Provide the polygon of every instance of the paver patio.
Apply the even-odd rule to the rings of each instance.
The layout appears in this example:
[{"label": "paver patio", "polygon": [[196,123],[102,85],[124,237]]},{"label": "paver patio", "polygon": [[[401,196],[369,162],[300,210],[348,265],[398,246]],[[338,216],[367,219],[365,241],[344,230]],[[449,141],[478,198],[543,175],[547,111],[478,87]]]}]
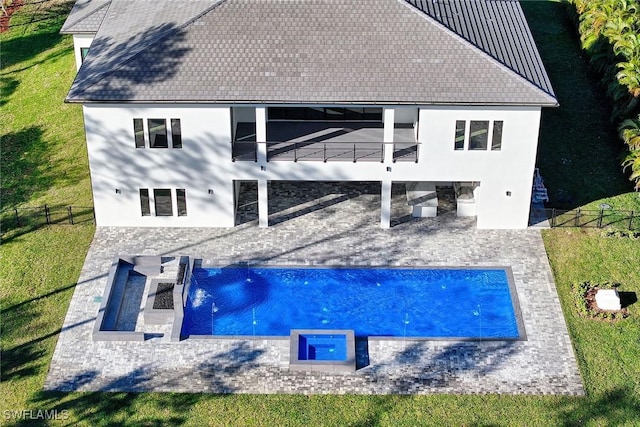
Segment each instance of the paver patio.
[{"label": "paver patio", "polygon": [[[98,228],[88,254],[66,316],[45,384],[46,390],[117,391],[159,391],[237,393],[302,393],[369,394],[392,393],[490,393],[582,395],[583,387],[539,230],[502,231],[476,230],[473,219],[457,219],[447,214],[435,219],[408,220],[401,192],[394,196],[394,227],[388,230],[379,228],[379,194],[368,184],[346,186],[341,190],[329,184],[317,194],[308,187],[302,190],[307,199],[297,198],[294,185],[289,192],[284,184],[278,188],[279,198],[270,199],[271,227],[260,229],[252,219],[252,201],[245,203],[242,224],[233,229],[153,228]],[[508,266],[512,268],[527,339],[519,341],[377,340],[359,341],[358,370],[350,375],[288,371],[289,340],[240,339],[189,339],[173,343],[165,337],[155,337],[142,342],[92,342],[91,334],[112,259],[119,254],[138,255],[189,255],[201,258],[205,264],[233,263],[244,261],[284,265]]]}]

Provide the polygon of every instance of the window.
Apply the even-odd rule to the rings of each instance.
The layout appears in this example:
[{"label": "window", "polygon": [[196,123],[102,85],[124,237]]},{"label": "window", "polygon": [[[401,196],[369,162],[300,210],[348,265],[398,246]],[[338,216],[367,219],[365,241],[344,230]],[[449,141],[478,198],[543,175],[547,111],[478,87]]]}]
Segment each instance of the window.
[{"label": "window", "polygon": [[134,121],[134,130],[135,144],[136,148],[145,148],[145,140],[144,135],[143,120],[139,118],[133,119]]},{"label": "window", "polygon": [[269,120],[306,120],[329,121],[382,121],[382,108],[373,108],[351,107],[346,108],[332,107],[312,107],[308,108],[298,107],[270,107],[268,110],[268,116]]},{"label": "window", "polygon": [[491,151],[501,151],[503,128],[503,121],[494,121],[491,132],[491,141],[489,141],[489,132],[491,122],[487,120],[481,121],[470,121],[468,131],[468,138],[466,128],[467,122],[463,120],[457,120],[455,128],[454,150],[463,150],[465,149],[477,151],[487,150],[490,142],[491,146]]},{"label": "window", "polygon": [[[174,216],[172,189],[153,189],[153,200],[154,212],[152,213],[151,210],[150,189],[140,189],[140,203],[142,216],[149,216],[153,215],[158,216]],[[175,189],[177,212],[177,216],[187,216],[186,195],[186,189]]]},{"label": "window", "polygon": [[89,51],[89,47],[81,47],[80,49],[81,63],[83,63]]},{"label": "window", "polygon": [[466,121],[456,121],[455,138],[455,150],[463,150],[464,148],[465,136],[465,131]]},{"label": "window", "polygon": [[171,119],[172,146],[172,148],[182,148],[181,128],[180,119]]},{"label": "window", "polygon": [[487,148],[489,121],[471,121],[470,125],[469,148],[471,150],[486,150]]},{"label": "window", "polygon": [[174,118],[170,119],[171,135],[169,138],[167,127],[167,119],[147,119],[148,136],[148,140],[145,139],[145,135],[144,122],[142,118],[133,118],[135,147],[138,148],[169,148],[169,142],[171,142],[171,148],[182,149],[182,143],[181,120]]},{"label": "window", "polygon": [[156,216],[173,216],[172,200],[171,193],[171,189],[154,189],[154,194],[155,212]]},{"label": "window", "polygon": [[150,148],[168,148],[168,144],[166,124],[166,119],[148,119],[149,135]]},{"label": "window", "polygon": [[325,109],[321,107],[313,107],[311,108],[307,108],[306,111],[306,119],[309,120],[324,120],[325,115],[324,110],[325,112]]},{"label": "window", "polygon": [[141,210],[142,216],[149,216],[151,215],[149,199],[149,193],[148,189],[140,189],[140,198]]},{"label": "window", "polygon": [[491,150],[493,151],[497,151],[501,150],[502,135],[503,129],[503,121],[495,121],[493,125],[492,141]]},{"label": "window", "polygon": [[177,212],[178,216],[186,216],[187,214],[186,201],[186,193],[185,189],[177,189],[176,191],[177,205]]}]

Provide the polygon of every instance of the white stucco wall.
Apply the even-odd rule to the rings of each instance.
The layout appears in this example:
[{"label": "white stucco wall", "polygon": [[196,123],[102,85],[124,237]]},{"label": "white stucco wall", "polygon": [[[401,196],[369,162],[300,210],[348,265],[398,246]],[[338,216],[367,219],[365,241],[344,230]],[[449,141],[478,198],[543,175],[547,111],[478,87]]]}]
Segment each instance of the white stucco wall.
[{"label": "white stucco wall", "polygon": [[[103,226],[175,226],[230,227],[234,225],[234,194],[230,168],[234,165],[229,161],[221,161],[231,158],[230,131],[231,122],[229,109],[203,106],[183,106],[179,108],[156,107],[149,105],[142,105],[126,108],[104,105],[90,105],[84,107],[85,123],[94,200],[97,224]],[[135,149],[133,126],[133,118],[165,118],[169,127],[169,118],[181,119],[183,149],[163,148]],[[153,189],[167,188],[173,190],[174,216],[153,216],[153,200],[151,200],[152,216],[141,216],[139,188],[148,188],[153,199]],[[186,189],[187,216],[177,217],[175,209],[175,189]]]},{"label": "white stucco wall", "polygon": [[419,109],[414,107],[399,107],[395,108],[394,123],[413,124],[417,121]]},{"label": "white stucco wall", "polygon": [[82,65],[81,48],[86,48],[90,47],[95,35],[93,34],[74,34],[73,36],[75,61],[76,65],[76,69],[79,70],[81,65]]},{"label": "white stucco wall", "polygon": [[[527,226],[532,177],[535,160],[541,108],[422,107],[419,112],[419,162],[327,162],[231,162],[231,117],[229,108],[210,105],[171,106],[145,105],[130,107],[103,105],[89,105],[84,107],[90,165],[98,225],[230,227],[234,225],[234,180],[258,180],[262,182],[271,180],[376,181],[480,181],[477,211],[479,228],[523,228]],[[135,149],[132,118],[181,118],[183,149]],[[504,125],[501,151],[454,151],[455,120],[502,120]],[[188,217],[141,217],[139,188],[157,188],[186,188]],[[410,120],[412,112],[408,110],[399,110],[394,120]]]},{"label": "white stucco wall", "polygon": [[[419,122],[419,138],[421,145],[420,163],[427,171],[426,180],[433,176],[452,181],[480,181],[480,193],[477,203],[478,228],[523,228],[527,227],[531,193],[531,186],[536,156],[540,118],[540,107],[513,107],[509,108],[479,107],[461,107],[454,110],[440,107],[421,108]],[[502,149],[498,151],[484,151],[454,150],[455,120],[476,120],[503,121]],[[511,196],[507,196],[506,191],[511,191]]]}]

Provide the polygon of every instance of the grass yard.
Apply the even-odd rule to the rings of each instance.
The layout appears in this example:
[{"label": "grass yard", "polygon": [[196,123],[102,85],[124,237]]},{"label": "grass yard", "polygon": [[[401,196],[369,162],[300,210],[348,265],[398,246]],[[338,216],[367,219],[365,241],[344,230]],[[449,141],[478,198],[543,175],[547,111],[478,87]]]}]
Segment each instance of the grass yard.
[{"label": "grass yard", "polygon": [[[544,231],[543,235],[588,395],[584,397],[479,395],[385,396],[218,395],[153,393],[54,393],[41,391],[65,313],[93,234],[93,227],[82,225],[44,228],[24,234],[5,234],[0,249],[0,305],[2,326],[1,347],[0,417],[4,426],[29,422],[12,419],[7,411],[36,410],[57,410],[62,418],[51,425],[279,425],[393,426],[434,425],[478,426],[499,425],[640,425],[640,302],[630,306],[631,318],[612,324],[579,318],[571,285],[584,281],[621,283],[621,290],[640,295],[640,240],[605,237],[597,230],[556,229]],[[0,76],[2,87],[2,206],[50,203],[88,205],[91,199],[80,107],[61,103],[75,74],[71,39],[56,34],[64,16],[30,25],[17,27],[0,36],[3,66]],[[587,72],[561,5],[551,1],[522,2],[562,105],[561,109],[545,111],[538,160],[555,204],[576,207],[606,199],[613,207],[640,210],[640,201],[618,168],[618,145],[608,123],[606,108]],[[11,24],[23,23],[36,12],[25,7],[17,13]]]}]

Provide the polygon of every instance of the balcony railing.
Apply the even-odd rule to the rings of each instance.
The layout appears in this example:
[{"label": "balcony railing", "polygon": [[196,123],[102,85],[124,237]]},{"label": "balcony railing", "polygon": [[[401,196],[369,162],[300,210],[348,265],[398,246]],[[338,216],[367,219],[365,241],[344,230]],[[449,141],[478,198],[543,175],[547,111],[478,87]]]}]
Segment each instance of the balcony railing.
[{"label": "balcony railing", "polygon": [[333,161],[350,162],[384,162],[385,152],[385,145],[393,145],[393,162],[418,162],[418,143],[404,142],[393,143],[373,142],[337,142],[332,141],[314,142],[272,142],[260,143],[249,141],[234,141],[232,145],[232,161],[257,161],[257,150],[258,144],[266,144],[267,156],[267,161],[306,161],[329,162]]}]

